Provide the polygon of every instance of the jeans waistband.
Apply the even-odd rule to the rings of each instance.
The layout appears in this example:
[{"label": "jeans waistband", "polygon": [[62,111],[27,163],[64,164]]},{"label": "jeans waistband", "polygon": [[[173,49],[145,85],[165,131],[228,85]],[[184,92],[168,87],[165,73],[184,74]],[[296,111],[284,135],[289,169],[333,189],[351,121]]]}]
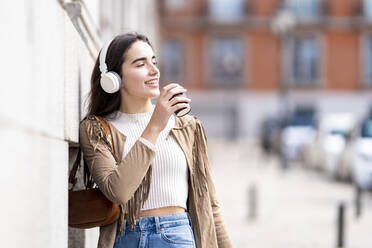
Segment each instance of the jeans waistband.
[{"label": "jeans waistband", "polygon": [[[162,228],[172,227],[182,225],[190,225],[191,227],[191,220],[189,215],[187,211],[183,213],[179,213],[161,216],[144,217],[137,220],[134,227],[134,231],[153,230],[154,230],[158,233]],[[129,226],[129,221],[125,220],[124,230],[125,230],[130,227]]]}]

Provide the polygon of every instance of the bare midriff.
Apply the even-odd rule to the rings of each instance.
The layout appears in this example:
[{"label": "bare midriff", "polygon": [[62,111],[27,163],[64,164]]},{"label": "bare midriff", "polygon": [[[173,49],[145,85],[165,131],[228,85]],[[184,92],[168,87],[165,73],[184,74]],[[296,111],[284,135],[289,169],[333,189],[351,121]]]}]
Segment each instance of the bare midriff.
[{"label": "bare midriff", "polygon": [[166,207],[158,208],[154,209],[144,210],[140,212],[140,217],[144,217],[159,216],[174,214],[178,213],[182,213],[186,211],[184,208],[176,206],[168,206],[170,207]]}]

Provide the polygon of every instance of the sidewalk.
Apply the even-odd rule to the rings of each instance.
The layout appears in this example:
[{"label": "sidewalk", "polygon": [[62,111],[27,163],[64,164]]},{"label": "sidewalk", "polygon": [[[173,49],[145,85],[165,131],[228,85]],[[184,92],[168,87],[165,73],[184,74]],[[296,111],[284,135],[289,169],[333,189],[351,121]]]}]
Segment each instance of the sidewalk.
[{"label": "sidewalk", "polygon": [[[219,141],[209,140],[209,147],[212,175],[215,182],[223,216],[235,248],[332,248],[336,247],[336,239],[337,207],[340,201],[345,202],[346,206],[345,217],[346,226],[345,247],[360,248],[367,248],[372,247],[372,196],[364,194],[363,199],[363,216],[358,220],[354,217],[355,211],[353,203],[354,191],[350,184],[338,183],[327,180],[319,173],[296,167],[284,172],[280,171],[278,161],[274,158],[266,158],[262,155],[257,147],[247,144],[226,143]],[[256,185],[258,198],[257,220],[248,220],[248,188],[252,185]]]}]

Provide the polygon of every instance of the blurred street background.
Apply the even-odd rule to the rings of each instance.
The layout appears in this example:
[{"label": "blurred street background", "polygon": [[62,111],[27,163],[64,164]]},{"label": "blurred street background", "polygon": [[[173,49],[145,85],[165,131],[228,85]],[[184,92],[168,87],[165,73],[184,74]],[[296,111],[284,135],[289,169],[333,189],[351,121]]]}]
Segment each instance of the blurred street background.
[{"label": "blurred street background", "polygon": [[[362,202],[363,206],[361,216],[357,217],[355,202],[355,190],[350,184],[336,181],[331,181],[319,173],[304,168],[299,164],[287,171],[281,170],[279,159],[262,153],[258,146],[246,142],[234,143],[227,146],[225,142],[215,141],[210,146],[210,156],[213,166],[213,173],[225,223],[233,241],[235,247],[253,247],[257,248],[274,247],[297,247],[306,248],[315,247],[319,248],[338,247],[338,224],[339,204],[345,204],[343,247],[370,247],[372,243],[371,235],[372,225],[372,195],[362,195]],[[221,153],[225,154],[222,158]]]},{"label": "blurred street background", "polygon": [[221,211],[235,247],[336,248],[372,248],[372,0],[88,0],[30,0],[0,1],[0,42],[2,49],[0,95],[0,145],[2,164],[0,183],[3,190],[0,217],[4,223],[0,228],[2,247],[77,247],[92,248],[97,246],[98,229],[81,230],[68,228],[68,174],[78,150],[78,123],[86,114],[86,98],[90,88],[90,78],[94,63],[103,44],[118,34],[135,31],[147,35],[152,43],[159,62],[162,86],[172,82],[179,83],[188,89],[193,114],[201,120],[207,132],[212,172],[221,206]]}]

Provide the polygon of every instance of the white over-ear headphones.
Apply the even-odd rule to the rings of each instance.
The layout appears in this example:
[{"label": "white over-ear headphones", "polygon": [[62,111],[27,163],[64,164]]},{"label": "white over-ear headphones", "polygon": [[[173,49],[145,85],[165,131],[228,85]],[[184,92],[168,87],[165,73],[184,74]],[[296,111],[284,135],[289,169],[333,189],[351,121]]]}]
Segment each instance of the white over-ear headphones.
[{"label": "white over-ear headphones", "polygon": [[99,68],[101,72],[101,76],[100,83],[103,90],[108,93],[114,93],[120,90],[121,86],[121,78],[119,74],[113,71],[107,71],[106,58],[106,56],[108,48],[112,41],[110,41],[102,48],[99,59],[100,63]]}]

